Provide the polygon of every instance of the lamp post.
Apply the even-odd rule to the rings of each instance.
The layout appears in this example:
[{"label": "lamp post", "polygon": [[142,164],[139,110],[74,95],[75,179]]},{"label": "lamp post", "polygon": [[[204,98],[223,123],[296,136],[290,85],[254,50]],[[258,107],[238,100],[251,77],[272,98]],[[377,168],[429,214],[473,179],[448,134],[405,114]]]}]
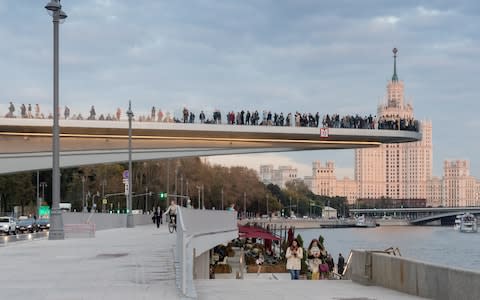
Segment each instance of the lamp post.
[{"label": "lamp post", "polygon": [[148,212],[147,211],[148,199],[149,192],[148,194],[148,187],[149,186],[145,187],[145,200],[144,213]]},{"label": "lamp post", "polygon": [[244,195],[244,211],[243,215],[245,215],[242,217],[246,218],[246,193],[245,191],[243,197]]},{"label": "lamp post", "polygon": [[60,134],[59,121],[59,23],[67,18],[66,13],[62,11],[62,7],[59,0],[51,0],[44,8],[48,10],[52,17],[53,25],[53,117],[52,140],[52,208],[50,218],[50,223],[49,240],[59,240],[64,239],[64,235],[63,220],[61,212],[59,208],[60,198],[60,168],[59,163],[60,141],[59,132]]},{"label": "lamp post", "polygon": [[85,212],[86,210],[86,205],[85,200],[86,202],[85,189],[85,185],[86,177],[84,176],[83,175],[81,179],[82,183],[82,211]]},{"label": "lamp post", "polygon": [[200,199],[201,193],[201,188],[200,186],[196,186],[196,187],[198,191],[198,209],[201,209],[201,197]]},{"label": "lamp post", "polygon": [[224,210],[224,190],[222,185],[221,194],[221,209]]},{"label": "lamp post", "polygon": [[48,186],[46,182],[42,182],[41,181],[40,186],[42,189],[42,201],[45,201],[45,187],[49,187]]},{"label": "lamp post", "polygon": [[132,174],[133,176],[132,169],[132,125],[133,113],[131,109],[131,101],[129,101],[129,107],[127,113],[129,125],[128,134],[128,168],[129,172],[128,179],[128,187],[127,212],[127,228],[133,228],[134,226],[132,210]]}]

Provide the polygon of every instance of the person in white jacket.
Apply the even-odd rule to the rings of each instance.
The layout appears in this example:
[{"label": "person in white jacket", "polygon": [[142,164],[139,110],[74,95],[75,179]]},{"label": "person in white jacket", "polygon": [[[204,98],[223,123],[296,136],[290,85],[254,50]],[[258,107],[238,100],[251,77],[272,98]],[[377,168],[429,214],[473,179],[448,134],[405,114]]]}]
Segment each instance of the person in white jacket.
[{"label": "person in white jacket", "polygon": [[301,268],[301,261],[303,257],[303,250],[299,245],[298,239],[294,239],[291,244],[287,249],[286,254],[285,256],[287,260],[286,267],[289,272],[290,272],[291,278],[293,280],[298,280]]}]

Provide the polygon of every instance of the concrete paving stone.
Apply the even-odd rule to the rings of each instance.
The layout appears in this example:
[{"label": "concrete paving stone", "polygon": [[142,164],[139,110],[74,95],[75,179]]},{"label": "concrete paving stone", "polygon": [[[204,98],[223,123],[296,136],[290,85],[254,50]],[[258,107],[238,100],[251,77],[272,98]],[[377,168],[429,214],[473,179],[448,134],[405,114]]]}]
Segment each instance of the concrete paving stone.
[{"label": "concrete paving stone", "polygon": [[51,300],[80,299],[90,300],[99,299],[180,299],[175,283],[175,268],[173,258],[173,250],[175,243],[175,235],[168,233],[166,227],[156,228],[150,225],[145,226],[97,231],[95,238],[67,239],[58,241],[40,240],[18,243],[11,243],[0,248],[2,274],[7,276],[0,276],[0,293],[2,299],[47,299]]},{"label": "concrete paving stone", "polygon": [[216,280],[196,280],[195,283],[199,300],[249,300],[253,299],[270,300],[296,299],[313,300],[325,299],[338,300],[392,300],[425,299],[383,288],[374,286],[365,286],[346,280],[321,280],[317,281],[301,280],[294,281],[288,280],[252,279],[238,280],[226,279]]}]

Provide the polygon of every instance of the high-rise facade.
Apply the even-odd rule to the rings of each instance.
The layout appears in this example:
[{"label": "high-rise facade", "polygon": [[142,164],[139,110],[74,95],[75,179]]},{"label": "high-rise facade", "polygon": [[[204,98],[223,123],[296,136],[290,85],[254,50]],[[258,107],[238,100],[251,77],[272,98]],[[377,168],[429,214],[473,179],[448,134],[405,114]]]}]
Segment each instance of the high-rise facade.
[{"label": "high-rise facade", "polygon": [[[432,126],[430,121],[424,121],[421,125],[422,140],[413,143],[391,144],[382,144],[379,148],[355,149],[355,179],[358,185],[358,197],[364,199],[386,197],[394,199],[427,199],[428,184],[432,176]],[[385,102],[378,107],[378,120],[383,120],[400,122],[414,122],[413,105],[405,103],[404,84],[398,77],[396,67],[396,58],[397,50],[394,48],[394,70],[392,78],[388,83]]]},{"label": "high-rise facade", "polygon": [[334,161],[327,161],[324,166],[320,161],[314,161],[312,164],[312,176],[305,177],[305,183],[314,194],[332,197],[336,196],[345,197],[349,204],[353,204],[357,198],[358,193],[357,190],[357,184],[355,180],[346,177],[340,180],[336,178]]},{"label": "high-rise facade", "polygon": [[445,206],[444,201],[444,193],[443,182],[442,178],[435,176],[431,178],[427,184],[427,198],[426,205],[432,207],[434,207]]},{"label": "high-rise facade", "polygon": [[478,184],[476,179],[470,175],[469,162],[465,160],[456,160],[454,161],[444,161],[444,178],[443,176],[446,206],[452,207],[465,206],[475,206],[480,205],[478,194]]}]

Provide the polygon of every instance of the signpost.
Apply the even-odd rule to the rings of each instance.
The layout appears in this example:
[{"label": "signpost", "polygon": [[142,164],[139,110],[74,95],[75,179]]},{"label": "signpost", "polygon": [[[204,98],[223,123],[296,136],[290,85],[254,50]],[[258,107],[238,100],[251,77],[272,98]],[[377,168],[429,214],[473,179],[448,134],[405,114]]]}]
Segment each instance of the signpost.
[{"label": "signpost", "polygon": [[328,138],[329,134],[329,132],[328,128],[320,128],[320,137],[323,138]]}]

